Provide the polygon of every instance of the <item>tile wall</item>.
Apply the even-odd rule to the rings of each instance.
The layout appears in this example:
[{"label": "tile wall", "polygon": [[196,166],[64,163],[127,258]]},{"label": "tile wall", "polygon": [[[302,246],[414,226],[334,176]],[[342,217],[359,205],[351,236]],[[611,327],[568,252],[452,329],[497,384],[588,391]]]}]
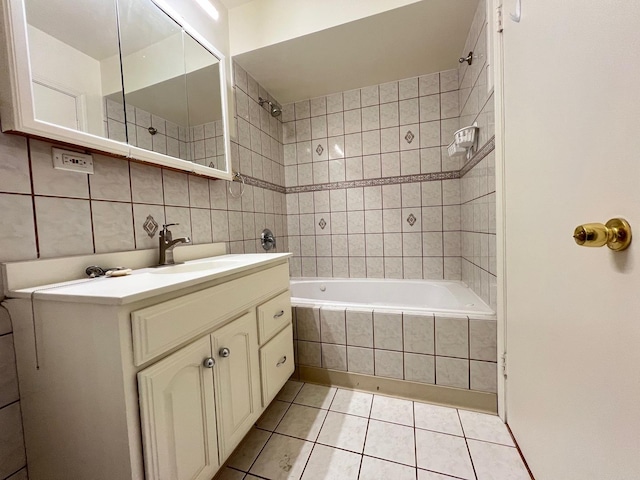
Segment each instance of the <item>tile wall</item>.
[{"label": "tile wall", "polygon": [[401,312],[349,309],[296,307],[296,335],[297,363],[303,365],[430,384],[496,393],[496,321],[462,316],[439,316],[410,314]]},{"label": "tile wall", "polygon": [[289,240],[292,253],[292,276],[461,279],[460,240],[460,159],[446,156],[446,146],[459,126],[458,69],[344,92],[283,106],[283,133]]},{"label": "tile wall", "polygon": [[[157,228],[168,222],[181,224],[172,228],[174,236],[190,236],[194,243],[227,242],[230,253],[248,253],[262,251],[259,239],[262,229],[269,227],[279,240],[276,251],[287,251],[283,165],[280,120],[275,118],[261,116],[257,101],[258,92],[268,95],[245,73],[238,68],[236,89],[241,114],[243,106],[252,113],[248,120],[238,117],[240,138],[231,143],[231,160],[235,170],[247,176],[243,197],[236,198],[229,194],[229,181],[214,180],[94,153],[94,175],[53,170],[50,142],[0,133],[0,262],[150,248],[157,247]],[[26,479],[25,461],[11,322],[5,310],[0,308],[0,479]],[[239,193],[239,182],[231,185],[234,194]],[[243,132],[248,128],[250,133],[248,139]]]},{"label": "tile wall", "polygon": [[461,112],[461,125],[473,124],[474,120],[479,126],[479,154],[461,169],[461,206],[462,280],[468,285],[488,304],[496,309],[496,229],[495,158],[493,137],[495,132],[493,94],[488,94],[487,81],[488,77],[487,64],[487,34],[488,30],[485,1],[479,3],[463,53],[474,51],[474,62],[470,67],[463,63],[459,69],[459,101]]}]

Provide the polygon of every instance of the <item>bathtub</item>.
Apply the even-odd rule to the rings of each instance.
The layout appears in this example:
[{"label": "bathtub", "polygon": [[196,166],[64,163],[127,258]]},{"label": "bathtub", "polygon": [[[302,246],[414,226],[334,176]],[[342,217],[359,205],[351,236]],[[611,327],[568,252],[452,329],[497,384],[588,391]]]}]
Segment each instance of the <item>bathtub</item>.
[{"label": "bathtub", "polygon": [[[301,372],[324,372],[328,370],[357,377],[349,382],[362,385],[365,378],[409,382],[411,390],[418,384],[429,384],[429,388],[449,387],[491,395],[494,402],[497,389],[497,325],[495,312],[461,281],[445,281],[370,279],[292,278],[291,283],[291,300],[295,315],[294,343],[296,354],[296,362]],[[390,391],[397,391],[398,385],[394,384]]]},{"label": "bathtub", "polygon": [[479,316],[494,316],[495,312],[487,305],[469,288],[463,282],[453,281],[375,279],[292,278],[291,283],[292,303],[299,306],[342,306],[355,309],[366,308],[400,310],[408,312],[427,312],[437,314],[453,314]]}]

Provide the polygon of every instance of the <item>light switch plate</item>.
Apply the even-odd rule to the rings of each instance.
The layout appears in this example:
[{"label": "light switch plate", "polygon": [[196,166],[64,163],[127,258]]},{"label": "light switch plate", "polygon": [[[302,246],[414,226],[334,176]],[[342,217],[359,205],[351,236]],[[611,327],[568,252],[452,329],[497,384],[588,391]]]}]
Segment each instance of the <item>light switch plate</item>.
[{"label": "light switch plate", "polygon": [[90,174],[94,174],[93,159],[92,155],[75,152],[56,148],[52,148],[53,167],[57,169]]}]

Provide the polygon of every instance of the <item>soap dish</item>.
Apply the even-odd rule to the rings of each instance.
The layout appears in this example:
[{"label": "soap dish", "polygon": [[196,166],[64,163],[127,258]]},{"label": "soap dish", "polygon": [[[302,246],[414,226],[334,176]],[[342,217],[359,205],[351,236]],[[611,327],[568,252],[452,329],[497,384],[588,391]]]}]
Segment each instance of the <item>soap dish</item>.
[{"label": "soap dish", "polygon": [[457,145],[454,140],[448,147],[448,153],[449,157],[460,156],[465,154],[467,150],[459,145]]},{"label": "soap dish", "polygon": [[474,145],[475,141],[476,133],[479,127],[475,126],[468,126],[458,130],[454,134],[454,143],[462,148],[466,149]]}]

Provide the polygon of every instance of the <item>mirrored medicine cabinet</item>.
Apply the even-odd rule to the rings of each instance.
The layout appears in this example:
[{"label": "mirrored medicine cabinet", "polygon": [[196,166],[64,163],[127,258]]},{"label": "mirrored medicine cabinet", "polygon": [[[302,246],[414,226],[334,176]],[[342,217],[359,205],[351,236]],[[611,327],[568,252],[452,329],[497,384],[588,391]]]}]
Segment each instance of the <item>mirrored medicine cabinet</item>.
[{"label": "mirrored medicine cabinet", "polygon": [[3,28],[6,46],[1,57],[0,120],[3,131],[27,134],[218,178],[230,179],[229,145],[224,57],[216,48],[194,30],[162,0],[3,0]]}]

